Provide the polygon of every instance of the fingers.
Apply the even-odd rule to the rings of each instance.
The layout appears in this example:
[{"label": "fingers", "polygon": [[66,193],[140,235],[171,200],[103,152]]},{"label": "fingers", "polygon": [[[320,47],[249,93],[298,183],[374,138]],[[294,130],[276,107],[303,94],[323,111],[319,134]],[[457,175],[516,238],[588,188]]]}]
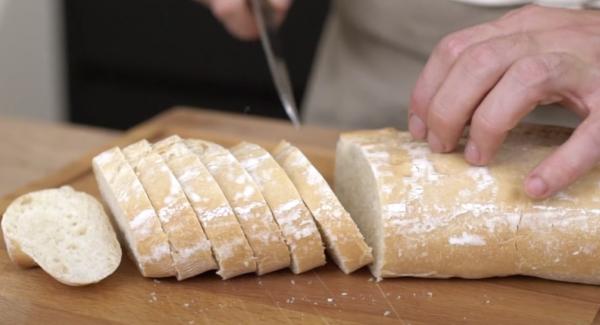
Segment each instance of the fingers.
[{"label": "fingers", "polygon": [[473,164],[482,165],[486,164],[491,160],[510,130],[539,103],[567,100],[577,106],[576,110],[588,116],[570,139],[534,169],[525,181],[525,189],[528,195],[534,198],[546,198],[569,185],[596,165],[600,158],[600,113],[592,113],[591,106],[598,104],[598,90],[594,93],[589,91],[600,83],[600,73],[575,57],[561,53],[547,53],[523,58],[510,67],[494,89],[490,92],[474,114],[471,124],[470,137],[465,150],[466,159]]},{"label": "fingers", "polygon": [[221,21],[227,30],[233,35],[243,40],[255,40],[258,36],[258,30],[247,0],[212,0],[210,3],[210,8],[214,16]]},{"label": "fingers", "polygon": [[[409,114],[409,129],[413,137],[417,139],[425,139],[428,130],[427,121],[428,110],[432,100],[445,80],[452,66],[465,50],[476,44],[498,37],[527,32],[558,28],[568,26],[580,21],[581,17],[577,12],[561,9],[547,8],[531,5],[513,11],[498,20],[473,27],[448,35],[436,46],[416,83],[412,93]],[[456,107],[448,107],[453,110]]]},{"label": "fingers", "polygon": [[[258,38],[259,32],[255,22],[254,16],[251,10],[248,0],[210,0],[209,4],[214,16],[218,18],[224,25],[227,30],[233,35],[243,40],[254,40]],[[271,0],[270,2],[276,14],[275,18],[280,23],[283,21],[291,4],[291,0]]]},{"label": "fingers", "polygon": [[427,119],[427,110],[433,97],[437,92],[440,86],[445,79],[448,72],[456,60],[462,53],[466,49],[472,45],[492,37],[499,36],[502,32],[492,25],[488,24],[485,24],[476,26],[448,35],[439,43],[433,51],[418,79],[412,92],[409,113],[409,129],[413,137],[417,139],[425,139],[427,131],[425,122]]},{"label": "fingers", "polygon": [[586,173],[596,165],[600,159],[600,118],[597,116],[590,116],[579,126],[569,140],[560,147],[534,169],[526,179],[524,184],[526,193],[533,198],[541,199],[546,198],[552,195],[571,184],[580,177]]},{"label": "fingers", "polygon": [[276,20],[278,25],[280,25],[284,21],[291,6],[292,2],[291,0],[270,0],[270,2],[276,14]]},{"label": "fingers", "polygon": [[432,100],[428,110],[427,123],[429,131],[428,140],[433,152],[447,152],[453,150],[462,134],[466,124],[479,104],[487,93],[493,88],[504,73],[515,61],[522,57],[539,52],[534,39],[526,33],[497,38],[475,45],[468,49],[459,57],[441,86]]},{"label": "fingers", "polygon": [[591,72],[581,60],[566,54],[556,53],[547,53],[526,57],[519,60],[507,70],[505,74],[483,101],[473,116],[469,133],[469,140],[465,149],[465,157],[468,162],[477,165],[484,165],[490,162],[510,130],[516,126],[522,118],[530,112],[541,102],[556,102],[568,98],[575,104],[580,103],[578,90],[585,88],[587,84],[593,84],[599,82],[593,80]]}]

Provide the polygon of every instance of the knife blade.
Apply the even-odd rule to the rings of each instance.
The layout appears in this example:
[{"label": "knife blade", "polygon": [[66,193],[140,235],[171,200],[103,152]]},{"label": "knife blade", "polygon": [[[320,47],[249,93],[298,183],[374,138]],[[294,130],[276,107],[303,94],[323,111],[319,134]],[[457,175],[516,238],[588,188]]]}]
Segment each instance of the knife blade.
[{"label": "knife blade", "polygon": [[296,128],[300,128],[300,120],[286,62],[284,58],[281,43],[277,33],[277,25],[275,19],[275,12],[267,0],[250,0],[259,32],[263,49],[265,53],[270,70],[272,78],[285,111],[293,124]]}]

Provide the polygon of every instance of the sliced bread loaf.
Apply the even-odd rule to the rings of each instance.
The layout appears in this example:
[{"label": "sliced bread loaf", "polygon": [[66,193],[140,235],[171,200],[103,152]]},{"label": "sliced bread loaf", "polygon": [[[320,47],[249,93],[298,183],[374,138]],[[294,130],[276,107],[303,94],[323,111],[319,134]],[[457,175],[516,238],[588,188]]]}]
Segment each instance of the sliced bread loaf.
[{"label": "sliced bread loaf", "polygon": [[189,139],[184,142],[193,152],[197,154],[220,186],[222,191],[232,207],[253,250],[256,258],[257,268],[257,274],[261,275],[290,266],[290,254],[273,215],[259,189],[256,184],[230,151],[215,143],[194,139]]},{"label": "sliced bread loaf", "polygon": [[180,183],[191,204],[211,243],[213,252],[219,267],[217,274],[226,279],[242,274],[256,271],[256,265],[252,249],[249,244],[232,209],[217,183],[206,168],[198,156],[189,149],[178,136],[173,136],[153,144],[154,150],[162,155]]},{"label": "sliced bread loaf", "polygon": [[100,154],[93,159],[92,164],[97,183],[101,194],[111,211],[114,219],[125,241],[130,255],[143,276],[148,277],[163,277],[174,276],[175,272],[168,242],[157,215],[135,173],[123,155],[120,149],[115,147]]},{"label": "sliced bread loaf", "polygon": [[198,220],[179,183],[161,156],[152,151],[152,147],[145,139],[123,148],[123,153],[133,168],[148,196],[152,205],[157,213],[162,226],[168,238],[178,280],[182,280],[215,268],[216,264],[211,252],[211,246]]},{"label": "sliced bread loaf", "polygon": [[291,270],[296,274],[301,273],[325,264],[324,248],[320,234],[310,212],[303,202],[300,195],[283,169],[265,149],[255,144],[243,142],[230,149],[233,154],[252,177],[260,189],[282,231],[285,240],[290,250],[292,263]]},{"label": "sliced bread loaf", "polygon": [[282,141],[272,151],[273,156],[286,172],[300,194],[304,202],[311,212],[326,243],[328,251],[342,271],[347,274],[352,272],[372,262],[373,258],[371,249],[366,243],[358,228],[347,211],[343,207],[325,179],[300,150],[286,141]]},{"label": "sliced bread loaf", "polygon": [[57,280],[68,285],[78,286],[99,282],[114,272],[120,264],[122,252],[115,233],[101,204],[94,198],[86,193],[74,191],[70,186],[56,189],[48,189],[30,193],[22,196],[13,201],[4,214],[2,221],[2,229],[10,256],[14,261],[15,247],[19,249],[18,253],[30,258],[32,264],[36,264]]}]

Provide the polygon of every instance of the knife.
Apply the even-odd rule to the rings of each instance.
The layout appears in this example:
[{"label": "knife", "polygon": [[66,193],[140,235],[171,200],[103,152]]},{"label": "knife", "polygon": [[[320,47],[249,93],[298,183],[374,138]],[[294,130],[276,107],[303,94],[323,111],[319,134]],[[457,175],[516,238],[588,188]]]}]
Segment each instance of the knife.
[{"label": "knife", "polygon": [[259,32],[262,45],[271,72],[272,78],[286,113],[295,127],[299,129],[300,125],[299,116],[287,67],[283,54],[280,40],[277,34],[277,25],[275,21],[275,12],[267,0],[250,0],[251,5]]}]

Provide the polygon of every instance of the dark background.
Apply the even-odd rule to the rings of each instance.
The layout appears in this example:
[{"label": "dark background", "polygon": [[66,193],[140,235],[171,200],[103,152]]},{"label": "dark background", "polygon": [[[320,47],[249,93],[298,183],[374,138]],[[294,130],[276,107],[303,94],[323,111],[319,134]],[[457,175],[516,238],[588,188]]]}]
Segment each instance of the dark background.
[{"label": "dark background", "polygon": [[[68,76],[68,95],[69,117],[72,122],[122,129],[128,128],[174,105],[188,105],[281,118],[285,116],[271,80],[266,61],[259,42],[242,42],[230,36],[205,7],[190,0],[64,0],[66,44]],[[293,5],[280,31],[296,97],[301,102],[324,19],[329,5],[328,1],[298,1]]]}]

